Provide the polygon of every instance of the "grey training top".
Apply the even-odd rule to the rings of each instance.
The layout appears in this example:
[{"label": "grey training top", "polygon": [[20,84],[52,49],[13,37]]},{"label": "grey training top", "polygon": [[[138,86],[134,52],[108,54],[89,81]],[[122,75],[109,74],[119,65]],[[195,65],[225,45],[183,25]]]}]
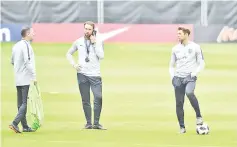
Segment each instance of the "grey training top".
[{"label": "grey training top", "polygon": [[[72,46],[68,51],[66,55],[66,56],[72,66],[76,64],[74,60],[72,55],[77,51],[78,51],[78,63],[81,69],[76,72],[81,73],[87,76],[100,76],[100,59],[101,61],[104,57],[104,53],[103,44],[102,40],[98,39],[98,37],[96,37],[96,43],[94,44],[90,44],[90,41],[85,39],[84,37],[81,37],[74,42]],[[86,62],[85,60],[88,56],[89,62]],[[88,46],[89,54],[87,51],[87,45]]]},{"label": "grey training top", "polygon": [[35,60],[34,56],[34,52],[29,42],[25,40],[21,40],[14,45],[12,49],[12,53],[11,62],[14,67],[14,71],[15,79],[16,86],[20,86],[29,85],[32,80],[36,80]]},{"label": "grey training top", "polygon": [[[172,50],[170,65],[170,72],[171,76],[185,77],[189,75],[194,72],[194,73],[198,73],[203,69],[205,64],[204,61],[203,55],[199,45],[193,42],[189,41],[187,45],[184,46],[184,45],[180,43],[173,47]],[[171,66],[175,65],[176,63],[176,67],[173,71]]]}]

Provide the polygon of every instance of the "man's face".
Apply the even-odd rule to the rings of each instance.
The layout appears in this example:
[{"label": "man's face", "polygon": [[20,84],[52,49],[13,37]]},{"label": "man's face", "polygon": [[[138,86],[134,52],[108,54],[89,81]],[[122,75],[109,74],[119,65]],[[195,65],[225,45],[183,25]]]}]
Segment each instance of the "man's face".
[{"label": "man's face", "polygon": [[84,32],[86,37],[90,37],[91,36],[93,31],[93,27],[91,25],[87,24],[84,26]]},{"label": "man's face", "polygon": [[31,40],[32,41],[35,35],[33,28],[31,28],[27,33],[27,35],[30,41]]},{"label": "man's face", "polygon": [[185,35],[184,32],[182,30],[178,30],[177,34],[178,40],[182,42],[183,41],[187,39],[188,35],[187,32]]}]

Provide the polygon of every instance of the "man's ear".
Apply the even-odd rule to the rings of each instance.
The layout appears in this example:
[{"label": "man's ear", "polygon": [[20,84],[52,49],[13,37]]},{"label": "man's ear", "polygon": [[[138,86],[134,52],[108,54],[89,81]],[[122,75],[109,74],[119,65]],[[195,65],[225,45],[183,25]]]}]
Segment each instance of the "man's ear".
[{"label": "man's ear", "polygon": [[30,34],[30,31],[28,31],[26,35],[27,36],[31,35]]}]

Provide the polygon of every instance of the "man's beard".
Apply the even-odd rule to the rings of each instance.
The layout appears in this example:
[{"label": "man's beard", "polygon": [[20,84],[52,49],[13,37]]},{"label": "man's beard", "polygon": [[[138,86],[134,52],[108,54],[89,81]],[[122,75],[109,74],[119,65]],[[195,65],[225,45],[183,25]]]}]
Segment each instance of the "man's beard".
[{"label": "man's beard", "polygon": [[182,43],[184,42],[184,39],[178,39],[179,42]]},{"label": "man's beard", "polygon": [[85,34],[85,36],[88,40],[89,39],[91,35],[89,34]]}]

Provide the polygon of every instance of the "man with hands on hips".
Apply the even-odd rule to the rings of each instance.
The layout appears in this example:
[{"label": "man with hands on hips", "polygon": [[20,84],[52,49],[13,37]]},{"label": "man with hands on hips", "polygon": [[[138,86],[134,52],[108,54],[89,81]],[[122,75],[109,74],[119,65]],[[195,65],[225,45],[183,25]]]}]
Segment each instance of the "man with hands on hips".
[{"label": "man with hands on hips", "polygon": [[[80,92],[82,100],[83,108],[86,120],[85,130],[86,129],[99,129],[104,130],[103,126],[99,123],[102,107],[102,80],[100,70],[100,62],[104,57],[103,41],[97,36],[96,37],[95,25],[92,21],[88,21],[84,23],[84,36],[76,40],[68,51],[66,55],[67,58],[71,65],[76,69],[77,73],[77,78]],[[94,119],[92,124],[92,110],[90,102],[90,89],[92,90],[94,97],[94,110],[93,108],[94,115]],[[74,62],[73,55],[77,50],[78,52],[78,64]]]}]

